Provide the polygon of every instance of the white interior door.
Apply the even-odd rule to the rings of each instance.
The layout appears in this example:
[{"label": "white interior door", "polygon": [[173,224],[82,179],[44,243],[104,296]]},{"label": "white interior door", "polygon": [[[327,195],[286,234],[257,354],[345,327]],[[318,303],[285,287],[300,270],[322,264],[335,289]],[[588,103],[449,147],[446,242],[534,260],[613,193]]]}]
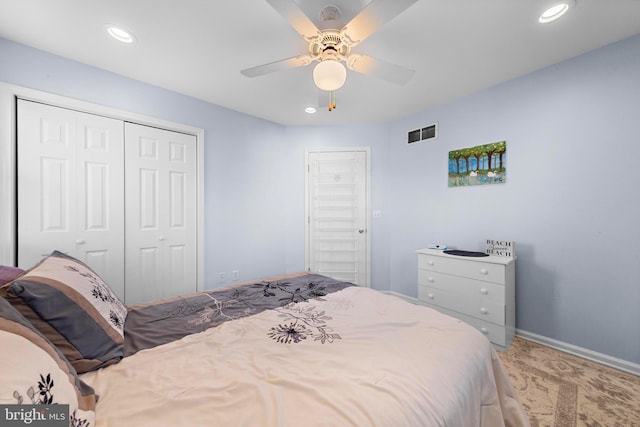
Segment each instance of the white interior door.
[{"label": "white interior door", "polygon": [[75,257],[86,263],[104,279],[119,297],[124,298],[124,245],[123,122],[117,120],[24,100],[18,100],[18,192],[18,265],[23,268],[30,268],[55,249]]},{"label": "white interior door", "polygon": [[197,291],[197,261],[196,220],[197,216],[196,157],[196,136],[129,123],[125,124],[125,167],[127,220],[126,225],[126,302],[130,305]]},{"label": "white interior door", "polygon": [[76,226],[76,257],[89,265],[110,287],[122,300],[125,296],[124,253],[125,212],[124,205],[124,121],[83,113],[77,113],[77,194],[76,198],[78,216]]},{"label": "white interior door", "polygon": [[77,196],[76,186],[77,142],[76,112],[18,99],[17,179],[18,215],[18,266],[25,269],[31,268],[55,249],[75,256],[76,225],[77,213],[75,208]]},{"label": "white interior door", "polygon": [[368,149],[354,149],[352,150],[329,150],[307,151],[307,239],[306,258],[308,270],[341,280],[348,281],[361,286],[369,286],[368,196],[369,192]]}]

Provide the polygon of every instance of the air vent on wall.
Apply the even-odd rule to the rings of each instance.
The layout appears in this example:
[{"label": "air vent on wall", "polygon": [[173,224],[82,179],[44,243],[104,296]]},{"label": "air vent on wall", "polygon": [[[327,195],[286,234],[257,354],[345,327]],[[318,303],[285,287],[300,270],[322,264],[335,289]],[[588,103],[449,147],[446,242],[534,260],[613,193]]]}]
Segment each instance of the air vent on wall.
[{"label": "air vent on wall", "polygon": [[408,132],[408,142],[409,144],[421,141],[433,139],[437,138],[437,122],[428,126],[424,127],[420,129],[413,130]]},{"label": "air vent on wall", "polygon": [[421,131],[419,128],[418,130],[414,130],[409,132],[408,135],[408,143],[410,143],[419,142],[420,140],[421,135]]}]

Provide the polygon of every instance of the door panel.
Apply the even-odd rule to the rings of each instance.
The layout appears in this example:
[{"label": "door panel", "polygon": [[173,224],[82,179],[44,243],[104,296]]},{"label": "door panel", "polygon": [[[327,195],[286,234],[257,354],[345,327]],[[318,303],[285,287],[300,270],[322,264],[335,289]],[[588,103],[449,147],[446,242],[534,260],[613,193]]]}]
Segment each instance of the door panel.
[{"label": "door panel", "polygon": [[126,281],[136,285],[127,287],[126,294],[127,303],[132,304],[196,291],[196,243],[196,140],[195,136],[127,123],[126,128],[126,178],[127,182],[126,201],[128,214],[126,251],[127,255]]},{"label": "door panel", "polygon": [[123,121],[77,112],[77,196],[76,257],[89,265],[112,289],[120,298],[124,299],[124,218],[124,130]]},{"label": "door panel", "polygon": [[18,200],[18,266],[27,269],[32,267],[55,249],[75,256],[76,184],[77,139],[76,113],[72,111],[48,106],[36,103],[18,100],[18,142],[17,146]]},{"label": "door panel", "polygon": [[86,230],[96,231],[101,230],[103,231],[107,229],[108,209],[107,197],[108,193],[108,168],[106,164],[87,162],[85,166],[86,188],[85,200],[86,208]]},{"label": "door panel", "polygon": [[70,199],[69,178],[70,173],[68,160],[42,157],[40,174],[41,178],[40,186],[41,190],[40,194],[42,201],[40,214],[41,216],[42,232],[72,232],[73,230],[69,223],[69,209]]},{"label": "door panel", "polygon": [[123,135],[123,123],[117,120],[24,100],[18,100],[18,266],[30,268],[55,249],[66,253],[86,263],[111,286],[119,297],[124,298],[124,246],[122,237],[124,232]]},{"label": "door panel", "polygon": [[157,230],[158,226],[158,203],[157,199],[158,195],[158,170],[139,169],[139,179],[137,193],[140,196],[137,202],[133,202],[138,204],[139,216],[139,228],[145,230]]},{"label": "door panel", "polygon": [[368,286],[368,273],[367,194],[368,190],[367,151],[320,151],[308,153],[308,186],[307,191],[308,211],[308,269],[338,279],[355,283],[362,286]]},{"label": "door panel", "polygon": [[186,209],[185,202],[186,184],[188,177],[185,173],[179,172],[171,172],[169,176],[170,185],[169,188],[169,204],[170,208],[169,215],[169,223],[171,228],[181,227],[185,227],[185,207]]}]

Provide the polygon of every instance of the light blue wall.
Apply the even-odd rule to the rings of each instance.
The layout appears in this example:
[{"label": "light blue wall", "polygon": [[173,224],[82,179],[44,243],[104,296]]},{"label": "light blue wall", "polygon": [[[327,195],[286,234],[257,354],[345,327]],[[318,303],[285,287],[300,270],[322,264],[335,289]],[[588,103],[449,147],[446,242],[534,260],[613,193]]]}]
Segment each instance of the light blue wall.
[{"label": "light blue wall", "polygon": [[[483,250],[483,239],[492,238],[516,241],[517,328],[640,364],[640,198],[638,164],[640,157],[640,35],[632,38],[393,123],[389,148],[392,194],[386,209],[391,211],[390,248],[390,282],[393,290],[415,296],[417,277],[414,250],[434,242],[471,250]],[[503,140],[507,141],[507,183],[503,185],[447,188],[448,151]],[[405,132],[433,122],[439,122],[439,137],[436,141],[407,146]]]},{"label": "light blue wall", "polygon": [[[243,280],[302,270],[304,266],[304,148],[324,146],[370,146],[372,155],[372,208],[382,210],[382,218],[372,220],[372,287],[416,295],[417,274],[415,250],[435,241],[467,249],[480,250],[485,237],[517,241],[517,328],[640,364],[640,199],[635,168],[640,151],[640,35],[487,90],[391,123],[330,127],[284,127],[0,39],[0,81],[80,99],[205,129],[205,286],[219,287],[217,272],[239,269]],[[467,188],[446,188],[447,154],[449,150],[506,139],[508,148],[508,181],[504,185]],[[438,140],[407,146],[406,131],[438,121]]]},{"label": "light blue wall", "polygon": [[282,210],[276,199],[286,196],[284,177],[280,163],[286,129],[282,126],[95,68],[0,38],[0,81],[158,118],[199,127],[205,129],[205,287],[210,288],[219,286],[218,272],[226,271],[226,279],[223,284],[230,284],[231,270],[240,270],[240,280],[249,279],[282,273],[285,266],[284,237],[282,226]]}]

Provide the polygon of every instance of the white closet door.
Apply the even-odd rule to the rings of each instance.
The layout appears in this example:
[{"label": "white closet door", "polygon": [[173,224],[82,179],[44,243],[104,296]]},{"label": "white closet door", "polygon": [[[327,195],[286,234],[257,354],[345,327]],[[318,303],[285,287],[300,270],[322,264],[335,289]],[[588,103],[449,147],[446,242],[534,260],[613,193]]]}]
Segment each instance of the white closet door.
[{"label": "white closet door", "polygon": [[308,269],[341,280],[347,281],[363,286],[368,286],[367,199],[367,153],[363,151],[324,151],[308,153],[308,186],[307,191],[308,211]]},{"label": "white closet door", "polygon": [[124,246],[122,237],[124,232],[123,135],[123,122],[29,101],[18,100],[18,265],[28,269],[55,249],[84,261],[111,286],[120,298],[124,298]]},{"label": "white closet door", "polygon": [[18,265],[25,269],[30,268],[55,249],[73,255],[75,254],[76,227],[77,214],[76,209],[76,181],[77,143],[76,112],[32,102],[18,100],[17,182],[18,210]]},{"label": "white closet door", "polygon": [[98,273],[121,299],[125,298],[124,251],[125,214],[124,209],[124,125],[122,121],[84,113],[78,113],[77,176],[77,212],[76,257],[82,260]]},{"label": "white closet door", "polygon": [[197,211],[196,186],[196,136],[129,123],[125,123],[126,212],[126,302],[130,305],[197,291],[196,215]]}]

